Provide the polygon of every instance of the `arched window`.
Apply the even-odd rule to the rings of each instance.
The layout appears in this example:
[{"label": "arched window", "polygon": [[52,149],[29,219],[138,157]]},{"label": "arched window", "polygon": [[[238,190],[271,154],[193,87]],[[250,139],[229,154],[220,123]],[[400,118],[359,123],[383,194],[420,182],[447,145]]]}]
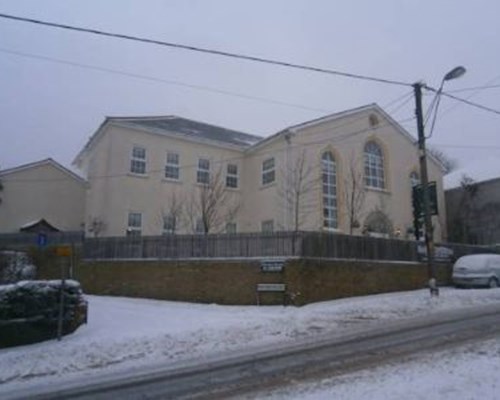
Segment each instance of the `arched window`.
[{"label": "arched window", "polygon": [[419,175],[416,171],[412,171],[410,174],[410,179],[411,187],[412,187],[416,186],[420,184],[420,179]]},{"label": "arched window", "polygon": [[365,185],[368,187],[383,189],[385,188],[384,168],[384,164],[383,153],[381,147],[376,143],[370,140],[365,146],[364,152],[365,180]]},{"label": "arched window", "polygon": [[335,229],[338,227],[337,212],[337,191],[336,168],[336,163],[333,154],[329,151],[323,153],[321,161],[322,179],[323,219],[323,227],[326,229]]}]

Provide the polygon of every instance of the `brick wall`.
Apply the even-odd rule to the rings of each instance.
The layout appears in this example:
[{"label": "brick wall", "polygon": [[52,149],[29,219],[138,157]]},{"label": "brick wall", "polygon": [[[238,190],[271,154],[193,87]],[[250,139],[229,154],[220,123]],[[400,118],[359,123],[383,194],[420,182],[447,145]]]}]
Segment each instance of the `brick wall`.
[{"label": "brick wall", "polygon": [[[74,279],[80,281],[85,293],[106,295],[139,297],[170,300],[225,304],[257,304],[256,288],[258,283],[285,283],[287,288],[286,301],[299,305],[338,298],[396,291],[410,290],[425,287],[427,283],[427,268],[425,264],[332,260],[294,259],[287,261],[283,272],[260,272],[260,261],[246,260],[156,261],[112,261],[80,262],[74,268]],[[39,279],[58,279],[60,275],[60,268],[54,268],[53,263],[46,263],[38,267]],[[259,297],[261,304],[282,304],[284,300],[283,293],[262,293]],[[440,265],[437,270],[440,284],[449,284],[451,277],[451,265]]]},{"label": "brick wall", "polygon": [[[304,304],[332,299],[381,293],[411,290],[426,287],[428,280],[426,264],[416,263],[407,263],[331,260],[300,259],[292,261],[286,268],[286,274],[287,288],[289,293],[295,294],[297,304]],[[438,265],[437,270],[437,276],[439,284],[451,284],[451,265]]]}]

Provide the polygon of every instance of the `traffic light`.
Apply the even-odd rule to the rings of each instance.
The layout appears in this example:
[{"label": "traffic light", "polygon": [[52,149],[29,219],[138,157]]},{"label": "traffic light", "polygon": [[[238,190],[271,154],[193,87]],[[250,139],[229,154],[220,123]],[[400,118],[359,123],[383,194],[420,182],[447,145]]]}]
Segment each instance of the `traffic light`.
[{"label": "traffic light", "polygon": [[[421,184],[413,186],[412,191],[412,200],[414,216],[416,215],[419,217],[424,217],[425,213],[423,197],[423,187]],[[434,181],[428,183],[429,199],[429,207],[431,215],[438,215],[438,206],[437,195],[436,182]]]},{"label": "traffic light", "polygon": [[[413,222],[414,228],[414,232],[416,240],[420,240],[420,233],[422,228],[423,222],[423,218],[425,215],[425,211],[423,197],[423,187],[421,184],[413,186],[412,191]],[[437,191],[436,186],[436,181],[432,182],[429,182],[428,186],[429,194],[429,207],[431,215],[437,215],[438,213]]]}]

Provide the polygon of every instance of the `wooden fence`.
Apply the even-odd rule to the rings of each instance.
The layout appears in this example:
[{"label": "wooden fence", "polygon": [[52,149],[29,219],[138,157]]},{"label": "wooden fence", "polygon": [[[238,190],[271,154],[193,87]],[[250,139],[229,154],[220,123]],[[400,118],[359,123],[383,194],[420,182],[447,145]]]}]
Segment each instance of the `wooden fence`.
[{"label": "wooden fence", "polygon": [[60,245],[81,244],[84,239],[84,232],[74,231],[76,232],[49,232],[41,234],[37,233],[4,233],[0,234],[0,250],[5,249],[21,249],[31,247],[46,247]]},{"label": "wooden fence", "polygon": [[[83,245],[83,254],[86,259],[167,259],[205,258],[247,258],[280,257],[300,257],[375,260],[420,261],[425,260],[425,245],[421,242],[347,235],[334,233],[308,232],[276,232],[268,234],[258,233],[224,234],[210,235],[174,235],[143,237],[86,238]],[[495,252],[485,246],[473,246],[454,244],[437,245],[436,261],[449,262],[463,255],[484,252]]]},{"label": "wooden fence", "polygon": [[95,238],[85,239],[83,247],[84,257],[88,259],[134,259],[138,258],[153,259],[210,258],[235,258],[270,257],[301,256],[301,242],[303,238],[301,234],[285,232],[277,232],[268,234],[251,234],[253,233],[229,234],[194,235],[177,235],[129,237]]},{"label": "wooden fence", "polygon": [[[425,245],[421,242],[393,239],[376,238],[364,236],[353,236],[335,233],[311,232],[288,232],[195,235],[174,235],[131,237],[118,237],[84,238],[82,232],[48,233],[45,246],[40,246],[38,235],[33,233],[0,234],[0,249],[19,249],[36,246],[42,247],[66,244],[81,246],[84,259],[104,259],[109,260],[140,259],[245,258],[290,257],[330,258],[345,259],[409,261],[425,261]],[[457,244],[441,244],[436,246],[436,261],[449,262],[463,255],[496,251],[492,248]]]}]

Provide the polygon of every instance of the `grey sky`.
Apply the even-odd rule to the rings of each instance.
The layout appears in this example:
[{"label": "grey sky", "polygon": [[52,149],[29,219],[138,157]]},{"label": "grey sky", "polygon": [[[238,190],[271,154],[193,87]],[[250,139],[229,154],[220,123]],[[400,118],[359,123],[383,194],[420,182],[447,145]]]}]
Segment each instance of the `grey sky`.
[{"label": "grey sky", "polygon": [[[106,115],[178,115],[266,137],[285,127],[330,113],[374,102],[383,106],[412,89],[300,71],[73,32],[0,19],[0,167],[4,168],[51,157],[67,166]],[[446,90],[500,83],[500,2],[494,0],[474,1],[450,0],[428,1],[381,0],[377,1],[210,0],[148,1],[129,0],[45,1],[32,0],[0,1],[0,12],[163,40],[411,82],[422,80],[437,87],[443,75],[456,65],[463,65],[469,70],[464,77],[447,83]],[[470,160],[500,155],[500,116],[443,99],[435,132],[430,142],[463,164]],[[26,53],[192,85],[310,107],[317,111],[228,95],[156,81],[152,81],[14,55],[4,50]],[[478,92],[470,99],[500,110],[499,88]],[[398,103],[385,109],[398,121],[414,116],[413,98],[402,108],[393,112]],[[402,125],[415,135],[415,120]],[[473,92],[459,92],[463,98]]]}]

